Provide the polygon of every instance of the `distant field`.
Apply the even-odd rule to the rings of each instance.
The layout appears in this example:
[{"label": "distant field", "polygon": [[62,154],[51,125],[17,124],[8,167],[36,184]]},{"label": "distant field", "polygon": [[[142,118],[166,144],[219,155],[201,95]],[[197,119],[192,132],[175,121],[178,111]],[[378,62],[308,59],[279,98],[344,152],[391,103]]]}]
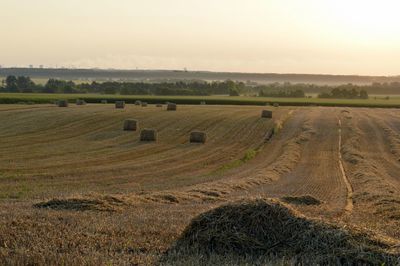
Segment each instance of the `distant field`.
[{"label": "distant field", "polygon": [[220,105],[264,105],[267,103],[278,103],[282,105],[293,106],[308,106],[312,105],[323,106],[372,107],[400,108],[400,96],[390,96],[388,100],[382,95],[371,96],[369,100],[355,99],[330,99],[308,98],[277,98],[255,97],[248,97],[240,96],[236,97],[224,96],[175,96],[121,95],[80,94],[48,94],[0,93],[0,104],[28,103],[51,103],[60,99],[66,99],[73,102],[77,99],[83,99],[89,103],[98,103],[102,100],[107,100],[110,102],[117,100],[124,100],[131,104],[136,100],[146,101],[149,103],[162,103],[168,101],[175,102],[181,104],[200,104],[201,101],[206,101],[207,104]]}]

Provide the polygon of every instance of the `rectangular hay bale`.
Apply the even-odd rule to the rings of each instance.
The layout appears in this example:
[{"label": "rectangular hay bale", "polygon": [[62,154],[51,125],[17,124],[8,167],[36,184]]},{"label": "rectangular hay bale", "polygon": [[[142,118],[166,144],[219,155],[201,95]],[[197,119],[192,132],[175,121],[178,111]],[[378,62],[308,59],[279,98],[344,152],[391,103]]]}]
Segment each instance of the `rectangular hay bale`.
[{"label": "rectangular hay bale", "polygon": [[263,110],[261,116],[263,118],[272,118],[272,111],[268,110]]},{"label": "rectangular hay bale", "polygon": [[142,129],[140,133],[140,140],[143,141],[157,141],[157,131],[154,129]]},{"label": "rectangular hay bale", "polygon": [[174,103],[168,103],[167,107],[167,111],[176,111],[177,109],[177,105]]},{"label": "rectangular hay bale", "polygon": [[193,143],[205,143],[207,139],[207,134],[204,132],[198,131],[194,131],[190,133],[190,142]]},{"label": "rectangular hay bale", "polygon": [[137,130],[139,126],[139,122],[137,120],[133,119],[128,119],[124,121],[124,124],[123,129],[126,131],[135,131]]},{"label": "rectangular hay bale", "polygon": [[86,102],[85,101],[81,99],[77,99],[76,101],[76,105],[86,105]]},{"label": "rectangular hay bale", "polygon": [[60,100],[57,102],[58,106],[59,107],[68,107],[69,104],[67,100]]},{"label": "rectangular hay bale", "polygon": [[120,109],[124,109],[125,107],[125,101],[116,101],[115,104],[115,108]]}]

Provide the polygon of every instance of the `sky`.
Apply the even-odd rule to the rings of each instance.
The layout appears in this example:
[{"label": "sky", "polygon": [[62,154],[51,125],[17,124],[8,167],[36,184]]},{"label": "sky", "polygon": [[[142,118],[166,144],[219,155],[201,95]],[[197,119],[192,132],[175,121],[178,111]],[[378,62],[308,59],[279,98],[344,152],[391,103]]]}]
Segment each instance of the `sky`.
[{"label": "sky", "polygon": [[239,72],[385,75],[400,75],[400,1],[392,0],[235,0],[45,0],[0,0],[0,63],[3,67],[41,65],[53,67],[140,69],[179,69]]}]

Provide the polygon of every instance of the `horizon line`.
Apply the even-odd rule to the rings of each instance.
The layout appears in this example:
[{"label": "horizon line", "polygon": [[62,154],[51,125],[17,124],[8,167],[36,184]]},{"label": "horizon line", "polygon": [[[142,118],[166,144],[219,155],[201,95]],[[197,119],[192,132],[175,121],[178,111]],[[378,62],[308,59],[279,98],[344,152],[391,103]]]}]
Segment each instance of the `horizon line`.
[{"label": "horizon line", "polygon": [[22,67],[18,66],[6,67],[2,66],[4,67],[0,67],[0,71],[6,69],[16,69],[39,70],[86,70],[109,71],[122,71],[126,72],[131,71],[150,71],[148,72],[155,71],[175,72],[200,73],[216,73],[235,74],[258,75],[292,75],[315,76],[343,76],[352,77],[350,76],[359,77],[384,77],[388,78],[395,77],[399,77],[400,75],[374,75],[352,74],[340,74],[318,73],[305,73],[283,72],[249,72],[227,71],[222,71],[200,70],[196,70],[174,69],[141,69],[137,68],[135,69],[113,68],[100,68],[92,67],[94,68],[76,67],[73,68],[69,67]]}]

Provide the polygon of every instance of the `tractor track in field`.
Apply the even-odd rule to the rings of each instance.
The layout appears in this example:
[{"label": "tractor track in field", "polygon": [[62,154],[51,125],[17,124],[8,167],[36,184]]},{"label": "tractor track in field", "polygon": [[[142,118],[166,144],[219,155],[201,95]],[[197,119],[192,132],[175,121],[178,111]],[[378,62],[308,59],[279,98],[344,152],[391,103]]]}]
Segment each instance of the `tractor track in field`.
[{"label": "tractor track in field", "polygon": [[352,184],[354,205],[352,215],[347,218],[349,222],[372,228],[388,236],[399,238],[400,232],[394,228],[400,228],[400,189],[398,181],[398,174],[400,163],[395,160],[396,156],[391,150],[391,142],[386,129],[387,123],[399,123],[400,119],[388,115],[387,110],[378,110],[358,109],[350,111],[347,118],[342,121],[343,125],[343,146],[342,153],[345,159],[344,164],[346,168],[346,173]]},{"label": "tractor track in field", "polygon": [[338,120],[339,132],[338,149],[339,165],[344,183],[346,184],[347,194],[346,205],[344,209],[345,210],[345,214],[350,215],[353,210],[353,188],[351,183],[348,177],[347,176],[344,166],[342,155],[342,127],[341,119],[339,118]]},{"label": "tractor track in field", "polygon": [[301,142],[298,146],[299,150],[298,161],[293,168],[281,173],[279,178],[272,183],[263,185],[258,188],[256,193],[265,196],[278,198],[311,196],[322,202],[316,206],[295,206],[299,209],[312,215],[328,217],[338,217],[352,212],[352,188],[342,164],[340,151],[341,143],[341,133],[337,116],[338,110],[334,108],[321,108],[311,111],[307,111],[306,116],[308,120],[308,126],[312,132],[307,141]]}]

